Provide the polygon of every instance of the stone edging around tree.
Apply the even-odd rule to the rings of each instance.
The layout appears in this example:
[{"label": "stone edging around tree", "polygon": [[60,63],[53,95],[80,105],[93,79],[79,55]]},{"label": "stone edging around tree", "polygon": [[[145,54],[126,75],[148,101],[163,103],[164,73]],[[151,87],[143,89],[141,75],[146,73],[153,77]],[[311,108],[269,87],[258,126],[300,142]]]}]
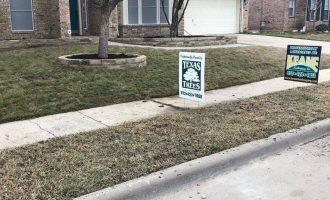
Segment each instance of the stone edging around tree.
[{"label": "stone edging around tree", "polygon": [[111,38],[110,41],[129,44],[138,45],[152,46],[161,47],[186,47],[215,46],[233,44],[237,44],[237,36],[231,35],[225,35],[221,36],[199,36],[193,37],[187,36],[189,37],[167,38]]},{"label": "stone edging around tree", "polygon": [[[107,69],[121,69],[136,68],[143,67],[147,65],[147,60],[146,56],[142,55],[134,54],[124,54],[126,55],[130,57],[130,58],[105,59],[75,59],[69,58],[73,56],[85,55],[87,54],[76,54],[72,55],[68,55],[60,56],[57,60],[62,64],[74,67],[94,68],[96,69],[100,68]],[[117,55],[121,55],[119,54],[114,54]]]}]

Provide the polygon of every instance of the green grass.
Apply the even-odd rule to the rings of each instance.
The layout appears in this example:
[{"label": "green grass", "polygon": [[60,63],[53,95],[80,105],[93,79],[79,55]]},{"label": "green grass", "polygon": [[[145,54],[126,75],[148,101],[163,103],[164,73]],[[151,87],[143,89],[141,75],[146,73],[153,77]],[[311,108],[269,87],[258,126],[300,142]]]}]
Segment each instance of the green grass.
[{"label": "green grass", "polygon": [[[297,89],[253,98],[206,108],[182,111],[142,121],[92,132],[57,138],[31,145],[14,149],[0,151],[0,199],[69,199],[132,179],[181,163],[216,152],[230,148],[254,140],[267,137],[273,134],[285,131],[326,118],[330,118],[330,82],[317,86]],[[307,96],[313,96],[313,101],[310,100]]]},{"label": "green grass", "polygon": [[[28,48],[0,52],[0,123],[77,110],[144,99],[174,95],[178,94],[178,50],[171,51],[150,49],[114,47],[110,50],[114,52],[127,52],[145,54],[148,58],[148,65],[144,68],[114,71],[104,70],[90,70],[76,69],[58,64],[56,60],[58,56],[68,54],[86,52],[95,52],[98,47],[94,45],[71,45]],[[285,50],[271,47],[244,47],[238,48],[199,50],[206,53],[206,89],[209,90],[247,83],[282,76],[285,62]],[[330,56],[322,56],[322,68],[330,68]]]},{"label": "green grass", "polygon": [[310,40],[325,41],[330,42],[330,33],[309,33],[303,34],[297,33],[279,32],[263,32],[257,34],[269,36],[283,37],[290,38],[305,39]]}]

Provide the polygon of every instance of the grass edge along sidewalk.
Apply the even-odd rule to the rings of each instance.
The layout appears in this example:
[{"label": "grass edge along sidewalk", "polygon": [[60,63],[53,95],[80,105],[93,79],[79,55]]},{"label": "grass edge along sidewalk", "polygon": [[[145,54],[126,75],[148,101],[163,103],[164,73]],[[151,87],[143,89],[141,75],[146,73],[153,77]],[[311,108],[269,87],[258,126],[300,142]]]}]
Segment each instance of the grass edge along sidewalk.
[{"label": "grass edge along sidewalk", "polygon": [[31,145],[14,149],[0,151],[0,194],[2,199],[70,199],[142,176],[191,160],[218,152],[255,140],[268,137],[274,134],[282,132],[330,117],[330,81],[317,86],[295,89],[214,106],[206,108],[182,111],[157,117],[150,119],[101,130],[64,137],[57,138]]}]

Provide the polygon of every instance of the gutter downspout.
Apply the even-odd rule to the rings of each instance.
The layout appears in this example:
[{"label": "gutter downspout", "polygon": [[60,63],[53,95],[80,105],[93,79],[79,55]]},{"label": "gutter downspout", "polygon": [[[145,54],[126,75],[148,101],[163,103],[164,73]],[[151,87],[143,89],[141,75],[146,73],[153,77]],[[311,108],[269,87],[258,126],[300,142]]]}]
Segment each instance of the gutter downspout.
[{"label": "gutter downspout", "polygon": [[78,8],[79,22],[79,35],[83,35],[83,31],[82,28],[83,30],[82,23],[82,15],[81,4],[81,0],[78,0]]}]

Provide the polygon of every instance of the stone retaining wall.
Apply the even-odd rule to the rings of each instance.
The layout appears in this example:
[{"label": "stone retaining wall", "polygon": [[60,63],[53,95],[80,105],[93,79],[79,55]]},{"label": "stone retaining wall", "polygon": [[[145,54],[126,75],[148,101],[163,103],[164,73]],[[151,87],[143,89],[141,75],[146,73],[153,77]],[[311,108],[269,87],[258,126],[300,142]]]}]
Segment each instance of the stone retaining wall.
[{"label": "stone retaining wall", "polygon": [[221,36],[199,37],[190,37],[168,38],[114,38],[110,40],[112,41],[122,43],[138,45],[152,46],[169,47],[185,47],[206,46],[216,46],[220,45],[237,44],[237,37],[235,36],[229,36],[225,35],[227,36]]},{"label": "stone retaining wall", "polygon": [[146,66],[147,64],[146,56],[142,55],[132,54],[128,54],[126,55],[135,56],[131,58],[109,59],[75,59],[69,58],[74,55],[68,55],[59,57],[58,60],[61,64],[70,66],[75,67],[93,68],[95,69],[99,68],[114,69],[124,69],[142,67]]}]

